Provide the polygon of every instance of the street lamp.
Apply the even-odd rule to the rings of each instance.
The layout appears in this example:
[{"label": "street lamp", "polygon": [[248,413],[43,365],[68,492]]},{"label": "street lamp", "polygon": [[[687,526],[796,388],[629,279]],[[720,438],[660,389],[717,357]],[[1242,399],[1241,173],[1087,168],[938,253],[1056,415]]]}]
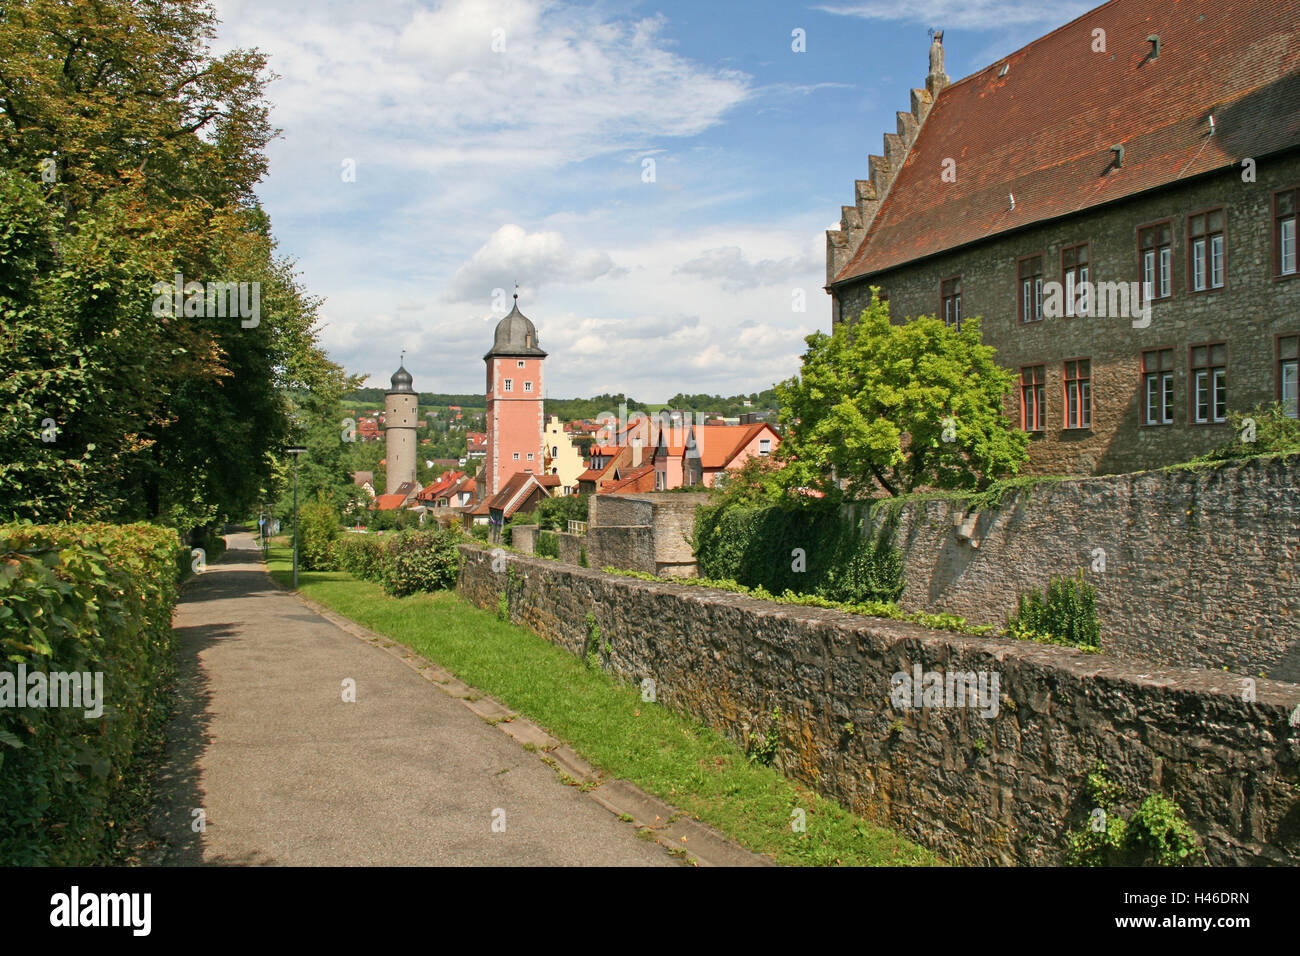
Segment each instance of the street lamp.
[{"label": "street lamp", "polygon": [[298,468],[298,457],[307,451],[306,446],[290,446],[285,450],[294,457],[294,515],[293,538],[293,587],[296,591],[298,587],[298,484],[297,478]]}]

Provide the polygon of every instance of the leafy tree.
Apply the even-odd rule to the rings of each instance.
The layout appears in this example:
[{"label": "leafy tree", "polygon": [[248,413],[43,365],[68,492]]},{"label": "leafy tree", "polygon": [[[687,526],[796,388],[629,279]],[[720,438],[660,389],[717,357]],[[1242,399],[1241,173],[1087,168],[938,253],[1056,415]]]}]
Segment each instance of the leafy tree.
[{"label": "leafy tree", "polygon": [[[268,221],[253,190],[266,168],[265,145],[275,133],[267,119],[265,58],[254,50],[208,54],[216,20],[209,5],[186,0],[12,0],[0,8],[0,408],[0,515],[36,518],[155,519],[187,531],[226,514],[246,514],[258,499],[277,494],[286,473],[281,449],[297,436],[288,415],[315,391],[336,399],[342,372],[326,358],[317,341],[317,303],[303,292],[290,264],[276,258]],[[247,327],[236,318],[156,314],[153,287],[180,274],[188,281],[255,282],[260,289],[260,320]]]},{"label": "leafy tree", "polygon": [[890,324],[887,304],[876,299],[856,322],[841,322],[830,336],[820,332],[810,335],[801,373],[778,386],[782,422],[789,425],[778,454],[788,465],[783,479],[790,485],[836,490],[835,479],[845,482],[844,491],[855,496],[882,487],[891,495],[905,494],[920,486],[954,489],[983,488],[999,477],[1015,473],[1027,456],[1028,434],[1012,426],[1004,412],[1004,400],[1013,387],[1013,374],[994,364],[994,349],[981,343],[978,318],[964,319],[960,333],[931,317],[921,317],[900,325]]}]

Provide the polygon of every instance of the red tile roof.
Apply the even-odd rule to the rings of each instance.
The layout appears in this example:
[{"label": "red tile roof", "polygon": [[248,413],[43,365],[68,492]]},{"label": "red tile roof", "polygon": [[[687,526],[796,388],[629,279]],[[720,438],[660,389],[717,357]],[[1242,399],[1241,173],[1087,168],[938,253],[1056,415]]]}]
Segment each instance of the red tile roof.
[{"label": "red tile roof", "polygon": [[625,493],[638,493],[654,490],[655,480],[655,469],[653,464],[645,464],[628,472],[618,480],[608,484],[602,489],[602,493],[614,494]]},{"label": "red tile roof", "polygon": [[394,510],[399,508],[407,501],[407,495],[402,493],[389,494],[379,495],[375,497],[373,504],[374,510]]},{"label": "red tile roof", "polygon": [[775,431],[771,426],[765,423],[756,423],[748,426],[734,425],[695,426],[694,435],[702,469],[723,469],[763,430],[772,432],[773,438],[777,438]]},{"label": "red tile roof", "polygon": [[[834,282],[863,277],[1012,229],[1075,212],[1300,144],[1300,7],[1269,0],[1113,0],[940,92],[860,247]],[[945,159],[955,160],[955,182],[941,180]],[[1105,30],[1106,52],[1093,52],[1095,30]],[[1116,143],[1126,147],[1121,168],[1111,168]],[[1152,34],[1160,39],[1159,57],[1150,60]],[[1208,114],[1215,115],[1216,131],[1209,136]]]}]

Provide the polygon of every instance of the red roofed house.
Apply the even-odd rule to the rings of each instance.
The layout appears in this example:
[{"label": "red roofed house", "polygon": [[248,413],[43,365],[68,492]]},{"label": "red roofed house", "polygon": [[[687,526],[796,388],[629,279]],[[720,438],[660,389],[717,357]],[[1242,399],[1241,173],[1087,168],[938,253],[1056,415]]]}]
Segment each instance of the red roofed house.
[{"label": "red roofed house", "polygon": [[[711,488],[719,474],[740,469],[752,457],[767,457],[779,446],[780,438],[772,426],[764,422],[750,425],[696,425],[691,427],[681,456],[683,480],[686,486],[702,485]],[[666,489],[682,485],[665,485]]]},{"label": "red roofed house", "polygon": [[417,500],[428,507],[448,507],[451,503],[450,499],[454,491],[467,477],[465,473],[460,471],[452,471],[444,474],[418,493]]},{"label": "red roofed house", "polygon": [[489,524],[499,529],[517,512],[531,512],[543,498],[549,497],[548,486],[559,486],[558,476],[533,475],[521,472],[511,477],[497,494],[487,499],[484,503],[489,516]]},{"label": "red roofed house", "polygon": [[409,503],[415,501],[419,489],[417,484],[413,482],[403,482],[394,492],[376,496],[371,506],[375,510],[395,510],[403,507]]},{"label": "red roofed house", "polygon": [[1300,382],[1300,274],[1297,270],[1297,208],[1300,204],[1300,6],[1267,0],[1111,0],[955,84],[944,73],[942,33],[935,36],[925,88],[911,91],[911,105],[855,187],[855,205],[843,207],[840,228],[827,233],[827,277],[834,322],[851,321],[872,301],[874,285],[896,321],[932,314],[957,327],[969,316],[981,316],[981,338],[1019,379],[1006,412],[1032,436],[1028,473],[1103,474],[1152,468],[1186,460],[1233,438],[1228,414],[1275,402],[1296,417]]}]

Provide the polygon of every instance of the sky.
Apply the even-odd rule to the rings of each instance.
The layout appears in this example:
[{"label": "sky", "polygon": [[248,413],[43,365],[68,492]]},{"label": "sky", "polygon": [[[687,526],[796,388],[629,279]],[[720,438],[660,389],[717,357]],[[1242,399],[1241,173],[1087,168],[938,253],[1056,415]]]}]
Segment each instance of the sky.
[{"label": "sky", "polygon": [[929,29],[943,30],[947,72],[953,81],[972,74],[1097,4],[1035,0],[836,0],[815,4],[763,0],[563,3],[539,0],[214,0],[221,23],[213,51],[257,47],[270,57],[272,123],[283,132],[268,148],[270,171],[258,189],[283,256],[295,262],[306,291],[323,299],[321,341],[334,361],[384,387],[404,351],[417,391],[480,393],[494,325],[510,308],[515,291],[546,352],[545,394],[556,399],[621,392],[645,402],[663,402],[677,392],[731,395],[759,391],[797,372],[805,336],[831,326],[825,279],[825,229],[835,228],[859,178],[928,72]]}]

